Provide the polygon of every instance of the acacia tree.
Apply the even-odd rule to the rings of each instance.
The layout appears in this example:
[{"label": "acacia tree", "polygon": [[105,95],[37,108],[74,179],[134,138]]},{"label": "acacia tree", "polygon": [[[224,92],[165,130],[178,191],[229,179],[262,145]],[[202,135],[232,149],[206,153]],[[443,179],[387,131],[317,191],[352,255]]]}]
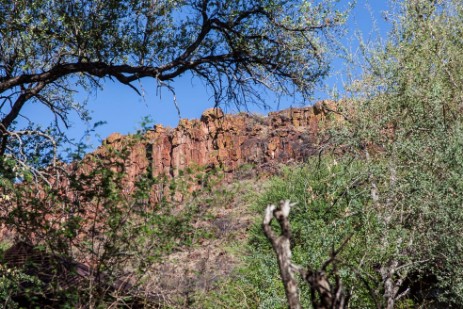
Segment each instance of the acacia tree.
[{"label": "acacia tree", "polygon": [[136,82],[144,78],[152,78],[158,87],[166,87],[174,92],[171,82],[186,72],[203,81],[212,91],[216,104],[224,101],[235,104],[262,103],[261,90],[267,88],[278,93],[300,93],[304,99],[309,96],[315,83],[327,73],[327,36],[343,21],[343,15],[334,9],[332,1],[251,1],[245,0],[223,1],[206,0],[116,1],[90,0],[68,1],[1,1],[0,2],[0,118],[0,156],[13,151],[12,137],[18,140],[32,131],[14,129],[15,120],[20,116],[24,106],[33,102],[45,105],[55,115],[54,127],[68,126],[68,114],[76,110],[82,118],[86,116],[85,106],[73,101],[73,95],[78,89],[90,90],[100,87],[108,78],[139,92]]}]

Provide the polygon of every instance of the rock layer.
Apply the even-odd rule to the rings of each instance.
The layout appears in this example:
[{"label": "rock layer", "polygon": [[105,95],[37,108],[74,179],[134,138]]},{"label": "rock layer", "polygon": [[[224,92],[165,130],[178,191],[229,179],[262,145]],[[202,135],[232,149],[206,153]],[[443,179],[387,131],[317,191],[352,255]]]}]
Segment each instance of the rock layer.
[{"label": "rock layer", "polygon": [[[130,146],[130,155],[127,161],[130,166],[126,168],[127,178],[133,179],[149,167],[153,176],[167,175],[173,177],[178,176],[179,172],[193,165],[197,166],[220,167],[227,171],[231,172],[243,164],[250,163],[258,165],[269,163],[285,163],[291,160],[301,161],[308,157],[316,152],[320,141],[319,133],[321,121],[325,119],[331,110],[331,103],[323,100],[312,107],[294,108],[271,113],[266,117],[242,113],[234,115],[226,115],[218,108],[207,109],[198,120],[181,119],[177,128],[166,128],[161,125],[157,125],[146,133],[141,139]],[[109,149],[123,149],[128,143],[128,137],[115,133],[107,138],[104,143],[94,154],[106,157]]]}]

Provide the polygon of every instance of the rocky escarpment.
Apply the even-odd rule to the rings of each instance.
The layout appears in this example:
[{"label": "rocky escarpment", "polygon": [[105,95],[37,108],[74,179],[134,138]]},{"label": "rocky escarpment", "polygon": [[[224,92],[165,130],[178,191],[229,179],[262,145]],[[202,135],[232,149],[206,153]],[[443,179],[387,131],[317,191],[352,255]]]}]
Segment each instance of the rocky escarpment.
[{"label": "rocky escarpment", "polygon": [[[85,214],[85,219],[97,218],[101,213],[95,201],[95,197],[106,197],[112,189],[128,196],[136,191],[143,175],[151,178],[149,190],[149,205],[156,205],[165,198],[172,201],[182,202],[187,195],[203,188],[205,181],[200,177],[209,177],[206,171],[218,169],[232,178],[237,169],[245,164],[249,164],[253,171],[269,170],[274,165],[291,161],[301,161],[316,153],[323,142],[320,132],[321,127],[332,113],[332,103],[323,100],[312,107],[294,108],[271,113],[267,117],[243,113],[232,115],[227,115],[217,108],[206,110],[198,120],[182,119],[176,128],[168,128],[158,125],[139,136],[123,136],[117,133],[110,135],[96,151],[87,155],[82,161],[58,166],[47,171],[48,178],[44,187],[37,183],[31,186],[37,190],[32,190],[19,199],[3,203],[5,214],[14,208],[28,209],[35,214],[40,211],[44,222],[55,222],[57,227],[68,215],[66,209]],[[203,169],[202,175],[195,175],[183,181],[182,175],[184,171],[193,168]],[[57,211],[55,205],[59,199],[63,204],[62,211]],[[109,188],[108,181],[117,184],[117,188]],[[1,228],[2,233],[8,232],[9,228]],[[40,204],[34,206],[28,201],[34,201]],[[116,172],[110,176],[105,170]],[[178,185],[178,181],[182,181],[182,191]],[[27,230],[29,226],[17,224]]]},{"label": "rocky escarpment", "polygon": [[[139,141],[131,144],[129,157],[125,162],[130,165],[126,167],[126,172],[128,178],[133,180],[144,171],[149,169],[153,176],[166,175],[172,177],[178,176],[181,171],[193,165],[197,166],[220,167],[226,171],[231,172],[243,164],[250,163],[257,165],[262,165],[274,163],[285,163],[291,160],[301,161],[313,154],[317,151],[320,141],[319,130],[322,122],[332,110],[330,102],[322,101],[312,107],[294,108],[271,113],[266,117],[242,113],[234,115],[225,115],[220,108],[209,109],[204,112],[199,120],[182,119],[176,128],[166,128],[161,125],[157,125],[146,133]],[[129,138],[115,132],[107,138],[102,145],[92,156],[107,157],[110,150],[127,148]]]}]

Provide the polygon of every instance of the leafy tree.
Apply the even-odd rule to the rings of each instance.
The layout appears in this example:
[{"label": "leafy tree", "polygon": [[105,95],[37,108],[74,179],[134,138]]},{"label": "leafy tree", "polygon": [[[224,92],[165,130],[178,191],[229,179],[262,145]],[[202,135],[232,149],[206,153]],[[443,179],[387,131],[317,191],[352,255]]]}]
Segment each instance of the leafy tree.
[{"label": "leafy tree", "polygon": [[174,91],[171,81],[188,72],[202,81],[212,90],[216,104],[224,101],[237,104],[262,103],[261,91],[267,88],[281,94],[300,93],[305,97],[309,96],[315,83],[327,72],[327,37],[343,22],[343,15],[335,10],[331,1],[249,1],[245,0],[223,1],[204,0],[120,1],[85,0],[71,1],[0,1],[0,111],[1,155],[14,149],[8,142],[12,139],[19,139],[34,132],[32,128],[15,132],[14,123],[26,104],[40,103],[52,112],[55,118],[54,126],[63,125],[68,126],[68,114],[75,110],[83,119],[88,116],[85,106],[74,101],[73,94],[80,89],[88,91],[100,87],[106,79],[114,80],[139,92],[134,84],[144,78],[152,78],[158,85]]},{"label": "leafy tree", "polygon": [[[462,77],[462,58],[463,6],[460,1],[443,1],[416,0],[412,1],[393,1],[391,15],[393,28],[385,44],[365,49],[364,76],[351,85],[354,98],[339,102],[338,110],[346,118],[330,131],[343,156],[330,165],[321,160],[316,173],[331,168],[332,178],[329,183],[317,182],[317,187],[309,187],[312,175],[298,178],[296,182],[283,183],[286,195],[272,187],[272,194],[293,201],[309,200],[311,204],[307,212],[300,216],[296,206],[292,221],[293,260],[297,261],[300,246],[307,246],[308,258],[303,273],[318,266],[311,259],[330,252],[310,243],[326,241],[326,236],[319,233],[331,224],[338,227],[348,218],[352,222],[341,230],[351,233],[348,244],[336,258],[336,267],[327,270],[334,277],[325,292],[328,297],[340,278],[348,288],[350,305],[357,307],[397,308],[404,307],[431,307],[460,308],[463,303],[463,280],[461,263],[463,230],[460,223],[463,213],[461,192],[463,173],[461,159],[463,140],[461,109],[463,96]],[[284,219],[285,210],[269,206],[263,223],[270,223],[273,214],[281,226],[282,235],[277,238],[271,235],[273,247],[278,255],[282,277],[286,270],[301,274],[300,268],[292,264],[290,250],[288,238],[289,232],[288,223]],[[298,230],[301,224],[312,226],[320,197],[327,210],[322,215],[331,218],[301,241]],[[294,281],[287,275],[285,285],[294,287]],[[329,237],[339,237],[340,233],[335,228]],[[326,308],[326,305],[313,304],[313,308]],[[303,275],[312,290],[315,285]],[[342,169],[350,172],[338,174],[333,171]],[[297,186],[305,186],[298,193]]]},{"label": "leafy tree", "polygon": [[417,302],[440,302],[448,306],[460,307],[463,302],[462,270],[460,261],[463,230],[458,222],[463,214],[461,194],[463,170],[461,164],[462,134],[461,99],[463,94],[462,79],[463,44],[460,38],[463,31],[463,7],[460,1],[426,1],[418,0],[404,2],[394,1],[392,19],[393,28],[386,43],[366,51],[365,76],[353,86],[354,100],[340,104],[340,108],[349,113],[342,129],[335,134],[344,147],[351,147],[353,156],[361,155],[368,167],[367,189],[370,194],[370,202],[366,210],[374,213],[379,228],[368,237],[381,245],[377,252],[378,271],[384,284],[382,293],[388,308],[392,308],[399,297],[407,297]]}]

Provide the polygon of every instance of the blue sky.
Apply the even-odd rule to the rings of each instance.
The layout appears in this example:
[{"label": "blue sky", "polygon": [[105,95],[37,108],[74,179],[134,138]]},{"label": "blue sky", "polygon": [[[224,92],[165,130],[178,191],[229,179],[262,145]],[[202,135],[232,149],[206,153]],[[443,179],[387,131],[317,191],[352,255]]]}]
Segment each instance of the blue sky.
[{"label": "blue sky", "polygon": [[[138,85],[145,95],[141,97],[130,88],[107,80],[104,89],[89,97],[86,93],[79,93],[76,97],[82,100],[88,97],[88,108],[92,113],[93,122],[106,120],[106,124],[98,127],[93,137],[87,138],[86,142],[96,147],[102,139],[114,132],[129,134],[139,129],[143,117],[148,116],[157,124],[175,127],[180,119],[173,102],[173,96],[166,88],[158,89],[154,80],[146,79]],[[383,17],[388,8],[386,0],[359,0],[347,23],[348,33],[341,43],[353,53],[358,53],[358,43],[355,37],[357,31],[361,32],[364,40],[375,40],[386,35],[388,26]],[[176,93],[176,100],[180,110],[182,118],[199,118],[204,110],[214,105],[211,95],[200,81],[192,79],[187,73],[173,83]],[[329,90],[335,87],[342,92],[342,85],[346,78],[345,70],[347,65],[342,59],[333,59],[331,74],[316,92],[314,102],[320,99],[329,98]],[[33,120],[43,123],[49,123],[53,116],[38,105],[30,104],[23,109],[23,114],[29,116]],[[294,99],[288,98],[277,103],[275,97],[269,95],[268,100],[272,110],[263,110],[253,106],[248,107],[250,111],[263,114],[276,110],[300,105]],[[72,117],[73,127],[66,133],[72,138],[79,139],[90,125],[80,122],[77,117]],[[228,113],[237,111],[232,109],[227,109]]]}]

